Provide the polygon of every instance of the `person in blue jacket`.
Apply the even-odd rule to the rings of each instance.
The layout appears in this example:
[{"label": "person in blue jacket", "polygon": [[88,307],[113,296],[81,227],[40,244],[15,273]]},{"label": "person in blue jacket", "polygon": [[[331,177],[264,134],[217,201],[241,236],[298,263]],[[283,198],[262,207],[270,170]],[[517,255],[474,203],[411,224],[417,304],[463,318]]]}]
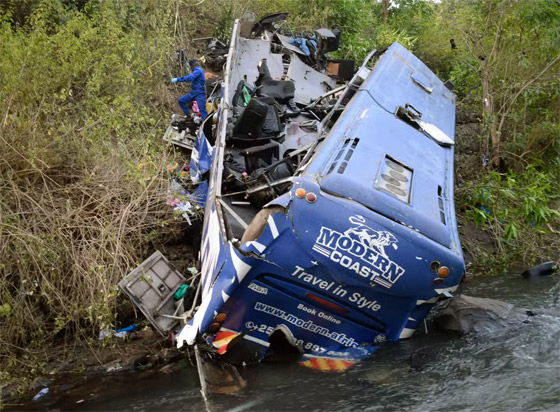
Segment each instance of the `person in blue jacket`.
[{"label": "person in blue jacket", "polygon": [[185,115],[189,115],[190,111],[186,104],[193,101],[197,102],[199,110],[203,121],[208,115],[206,108],[205,74],[203,70],[200,66],[200,64],[196,58],[189,61],[192,71],[190,75],[171,79],[171,83],[184,82],[191,82],[191,92],[179,98],[178,102]]}]

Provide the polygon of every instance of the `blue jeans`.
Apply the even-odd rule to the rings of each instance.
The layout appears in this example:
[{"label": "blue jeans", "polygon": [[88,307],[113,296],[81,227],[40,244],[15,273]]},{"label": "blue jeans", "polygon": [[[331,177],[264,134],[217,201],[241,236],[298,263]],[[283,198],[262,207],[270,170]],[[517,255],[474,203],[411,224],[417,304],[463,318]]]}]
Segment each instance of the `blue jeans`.
[{"label": "blue jeans", "polygon": [[179,104],[185,114],[188,115],[190,111],[186,104],[196,100],[199,110],[203,120],[208,116],[206,109],[206,103],[205,94],[201,93],[194,95],[190,93],[179,98],[178,101]]}]

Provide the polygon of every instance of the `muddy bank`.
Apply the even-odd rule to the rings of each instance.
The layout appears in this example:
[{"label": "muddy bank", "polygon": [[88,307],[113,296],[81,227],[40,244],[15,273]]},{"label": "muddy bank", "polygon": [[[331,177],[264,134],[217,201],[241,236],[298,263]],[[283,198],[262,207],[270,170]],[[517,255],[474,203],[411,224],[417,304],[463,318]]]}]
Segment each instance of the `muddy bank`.
[{"label": "muddy bank", "polygon": [[50,362],[43,366],[37,376],[30,371],[29,378],[21,377],[15,378],[8,381],[0,381],[1,394],[0,407],[17,409],[18,405],[28,404],[31,399],[43,389],[48,388],[48,393],[43,397],[46,399],[54,395],[78,389],[93,379],[108,376],[137,374],[149,371],[153,373],[167,373],[173,370],[174,364],[178,361],[186,358],[185,353],[177,350],[171,342],[153,331],[149,326],[123,339],[115,337],[104,343],[96,342],[91,346],[79,343],[72,347],[66,347],[62,345],[49,349],[49,355]]}]

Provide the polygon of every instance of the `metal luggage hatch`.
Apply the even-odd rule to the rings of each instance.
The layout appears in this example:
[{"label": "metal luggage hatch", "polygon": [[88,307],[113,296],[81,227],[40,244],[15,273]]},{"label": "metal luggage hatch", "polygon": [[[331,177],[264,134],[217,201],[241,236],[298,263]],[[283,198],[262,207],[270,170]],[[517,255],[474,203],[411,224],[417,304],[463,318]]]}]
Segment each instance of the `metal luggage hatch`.
[{"label": "metal luggage hatch", "polygon": [[157,330],[164,336],[178,323],[178,317],[175,316],[177,312],[173,295],[181,285],[185,284],[186,280],[163,255],[160,251],[157,251],[119,282],[119,287],[128,295]]}]

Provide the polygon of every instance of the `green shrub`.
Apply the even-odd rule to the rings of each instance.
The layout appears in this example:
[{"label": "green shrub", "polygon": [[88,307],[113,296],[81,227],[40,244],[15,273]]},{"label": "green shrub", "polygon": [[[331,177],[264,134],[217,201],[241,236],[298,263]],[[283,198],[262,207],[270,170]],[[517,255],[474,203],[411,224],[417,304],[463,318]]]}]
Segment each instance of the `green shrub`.
[{"label": "green shrub", "polygon": [[[171,15],[164,2],[154,0],[121,1],[115,0],[91,1],[86,4],[50,0],[36,3],[25,27],[16,26],[8,9],[0,19],[0,165],[0,307],[0,370],[11,371],[10,365],[43,364],[48,353],[43,350],[57,339],[92,339],[99,329],[113,326],[115,321],[116,283],[145,257],[149,233],[155,230],[163,234],[162,221],[166,217],[165,196],[167,184],[164,173],[165,156],[159,142],[168,109],[160,103],[165,100],[169,46],[171,42]],[[149,162],[155,165],[148,177],[139,165]]]},{"label": "green shrub", "polygon": [[554,258],[560,246],[560,242],[555,234],[560,224],[560,210],[557,205],[560,198],[560,161],[554,164],[540,167],[530,165],[521,173],[510,172],[505,174],[490,172],[477,181],[468,182],[466,186],[457,191],[460,206],[468,217],[491,233],[499,254],[493,258],[509,265],[519,260],[530,262],[543,256]]}]

